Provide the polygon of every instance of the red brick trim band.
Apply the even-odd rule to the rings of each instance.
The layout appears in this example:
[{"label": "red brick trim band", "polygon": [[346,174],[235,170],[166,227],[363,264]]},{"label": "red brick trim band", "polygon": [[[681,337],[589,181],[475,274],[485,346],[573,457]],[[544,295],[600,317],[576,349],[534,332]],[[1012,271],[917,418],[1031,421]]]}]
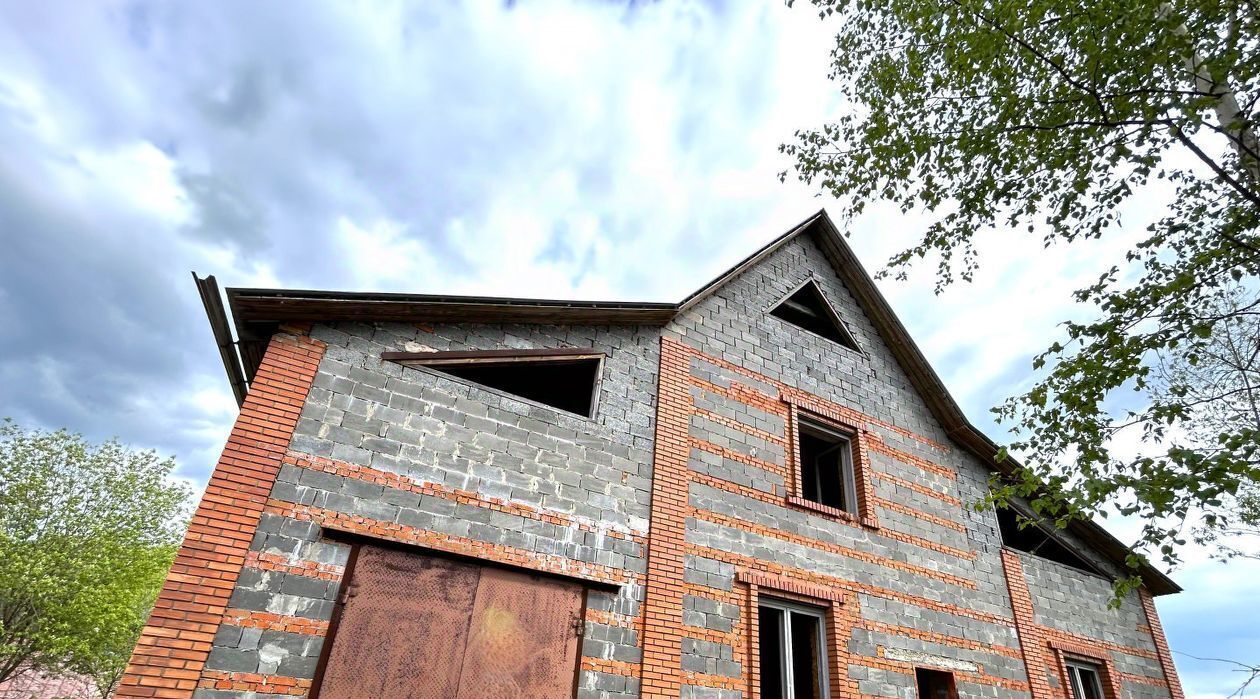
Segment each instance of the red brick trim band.
[{"label": "red brick trim band", "polygon": [[920,630],[912,627],[869,620],[862,620],[859,626],[863,629],[888,635],[914,639],[952,648],[976,651],[1018,659],[1022,659],[1022,652],[1016,647],[1007,647],[938,632]]},{"label": "red brick trim band", "polygon": [[241,569],[254,534],[325,349],[324,343],[309,338],[283,334],[273,336],[222,454],[216,466],[117,691],[119,697],[191,697],[195,691],[216,632]]},{"label": "red brick trim band", "polygon": [[1067,645],[1074,644],[1078,646],[1094,648],[1127,655],[1157,660],[1157,655],[1154,651],[1128,646],[1121,644],[1067,632],[1049,627],[1041,626],[1041,632],[1050,644],[1057,642]]},{"label": "red brick trim band", "polygon": [[873,554],[856,549],[839,545],[826,540],[808,537],[760,525],[712,511],[688,508],[689,516],[726,527],[755,534],[765,538],[789,542],[895,570],[899,570],[934,579],[969,589],[976,589],[977,585],[974,581],[963,577]]},{"label": "red brick trim band", "polygon": [[[955,681],[1001,688],[1016,692],[1028,693],[1028,686],[1026,682],[1010,679],[996,675],[986,674],[983,665],[978,665],[977,671],[973,672],[956,668],[943,668],[955,677]],[[885,658],[886,647],[881,645],[877,647],[877,657],[861,656],[850,659],[852,665],[913,676],[917,668],[939,668],[929,663],[917,663],[908,661]]]},{"label": "red brick trim band", "polygon": [[1046,671],[1052,666],[1048,645],[1035,621],[1033,606],[1025,575],[1018,555],[1002,548],[1001,557],[1014,615],[1019,644],[1022,652],[1032,699],[1058,699],[1058,695],[1051,689]]},{"label": "red brick trim band", "polygon": [[226,624],[239,627],[281,631],[306,635],[324,636],[327,632],[328,621],[243,609],[229,609],[225,612],[223,620]]},{"label": "red brick trim band", "polygon": [[[865,521],[853,514],[844,510],[813,501],[797,495],[789,495],[786,499],[787,504],[797,508],[810,510],[816,513],[854,524]],[[876,528],[874,524],[867,524],[872,528]]]},{"label": "red brick trim band", "polygon": [[1127,673],[1118,673],[1121,683],[1128,683],[1139,684],[1167,689],[1169,684],[1163,679],[1139,674]]},{"label": "red brick trim band", "polygon": [[217,671],[211,669],[202,675],[199,685],[204,688],[267,695],[301,697],[306,697],[312,685],[312,680],[253,673]]},{"label": "red brick trim band", "polygon": [[797,388],[772,379],[732,362],[696,351],[694,355],[704,362],[750,378],[759,383],[772,385],[780,391],[778,396],[764,394],[752,386],[738,385],[740,390],[760,396],[764,395],[771,401],[783,399],[789,395],[799,401],[801,405],[811,409],[819,407],[847,412],[863,420],[868,424],[874,425],[909,438],[945,453],[951,452],[949,444],[936,441],[907,429],[828,401]]},{"label": "red brick trim band", "polygon": [[[966,532],[966,524],[927,513],[918,508],[913,507],[894,501],[882,498],[876,498],[875,503],[878,507],[903,514],[940,527],[952,529],[961,532]],[[972,559],[976,555],[972,553]]]},{"label": "red brick trim band", "polygon": [[588,563],[556,555],[542,554],[523,548],[485,542],[479,540],[381,520],[376,520],[325,509],[272,500],[266,512],[299,520],[316,522],[326,532],[333,532],[361,537],[369,543],[373,540],[413,546],[417,548],[448,553],[484,561],[503,563],[520,569],[549,574],[570,579],[609,591],[634,580],[633,575],[620,569],[593,563]]},{"label": "red brick trim band", "polygon": [[244,566],[269,571],[315,578],[327,581],[340,581],[346,568],[342,565],[328,564],[302,560],[292,556],[272,553],[263,553],[256,551],[248,551]]},{"label": "red brick trim band", "polygon": [[963,503],[959,498],[923,485],[882,472],[872,472],[873,477],[887,483],[895,485],[915,492],[926,497],[931,498],[952,506],[959,508],[963,507]]},{"label": "red brick trim band", "polygon": [[774,462],[761,459],[743,453],[736,450],[720,446],[700,438],[692,436],[688,440],[689,445],[695,449],[716,455],[778,475],[787,478],[788,474],[787,469]]},{"label": "red brick trim band", "polygon": [[[777,506],[784,505],[784,498],[759,490],[726,480],[695,472],[690,472],[691,482],[702,484],[713,488],[761,502]],[[923,538],[886,528],[882,528],[877,531],[881,536],[904,543],[967,560],[975,560],[978,554],[973,551],[966,551],[943,545]],[[838,518],[835,520],[854,527],[861,526],[857,523]],[[934,524],[944,522],[954,524],[948,520],[933,518]],[[877,500],[876,505],[883,507],[889,501]],[[907,512],[913,516],[914,510],[906,508]],[[963,525],[956,525],[961,529]]]},{"label": "red brick trim band", "polygon": [[783,592],[787,592],[816,599],[842,603],[844,599],[843,591],[823,586],[791,579],[780,575],[742,569],[736,571],[736,578],[738,582]]},{"label": "red brick trim band", "polygon": [[580,663],[580,668],[585,671],[628,677],[639,677],[640,666],[634,663],[609,659],[596,658],[583,656]]},{"label": "red brick trim band", "polygon": [[1168,690],[1172,699],[1184,699],[1184,695],[1164,632],[1155,607],[1153,597],[1145,588],[1139,588],[1139,595],[1148,623],[1153,642],[1155,646],[1160,665],[1167,683]]},{"label": "red brick trim band", "polygon": [[[807,580],[819,585],[832,586],[855,593],[865,594],[939,612],[1009,627],[1011,623],[1010,618],[906,593],[829,574],[817,573],[807,569],[778,564],[747,555],[735,554],[722,550],[693,544],[689,544],[687,549],[689,553],[748,569],[791,576],[796,579]],[[706,596],[716,596],[721,590],[697,584],[697,589],[707,590]]]}]

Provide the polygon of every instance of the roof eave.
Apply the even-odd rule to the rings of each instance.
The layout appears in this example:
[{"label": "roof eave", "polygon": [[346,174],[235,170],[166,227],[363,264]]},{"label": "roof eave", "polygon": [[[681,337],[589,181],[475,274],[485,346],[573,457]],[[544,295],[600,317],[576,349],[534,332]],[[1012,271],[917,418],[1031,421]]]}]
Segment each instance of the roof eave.
[{"label": "roof eave", "polygon": [[459,323],[539,323],[581,325],[631,325],[662,326],[675,316],[678,306],[670,303],[612,302],[470,296],[430,295],[244,288],[228,288],[226,293],[234,322],[246,374],[252,379],[260,364],[267,340],[282,324],[309,322],[395,322],[421,324],[450,322]]},{"label": "roof eave", "polygon": [[828,217],[825,210],[821,208],[819,211],[802,221],[719,275],[684,299],[677,306],[677,312],[681,313],[693,307],[715,292],[720,287],[772,254],[789,241],[820,219]]}]

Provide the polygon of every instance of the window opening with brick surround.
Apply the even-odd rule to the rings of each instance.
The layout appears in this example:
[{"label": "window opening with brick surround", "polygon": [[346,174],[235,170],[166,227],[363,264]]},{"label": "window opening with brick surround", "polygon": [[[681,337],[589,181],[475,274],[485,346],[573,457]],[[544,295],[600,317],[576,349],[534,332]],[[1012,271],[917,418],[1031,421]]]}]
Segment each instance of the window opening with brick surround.
[{"label": "window opening with brick surround", "polygon": [[823,295],[815,280],[808,280],[771,309],[770,315],[854,351],[861,351],[852,335]]},{"label": "window opening with brick surround", "polygon": [[758,601],[760,669],[760,695],[762,699],[826,699],[828,691],[825,634],[825,612],[821,609],[777,599],[763,597]]},{"label": "window opening with brick surround", "polygon": [[1062,564],[1084,572],[1107,577],[1095,566],[1052,537],[1035,524],[1027,523],[1021,524],[1018,511],[1010,508],[998,508],[996,512],[1003,544],[1011,548]]},{"label": "window opening with brick surround", "polygon": [[576,349],[508,350],[435,352],[386,352],[381,358],[415,368],[421,367],[521,398],[585,417],[594,417],[604,354]]},{"label": "window opening with brick surround", "polygon": [[1099,668],[1094,665],[1077,661],[1071,661],[1066,664],[1071,691],[1073,699],[1104,699],[1102,688],[1099,676]]},{"label": "window opening with brick surround", "polygon": [[857,501],[853,455],[854,443],[853,436],[808,418],[801,418],[798,428],[801,490],[801,498],[857,516]]},{"label": "window opening with brick surround", "polygon": [[[843,592],[836,588],[745,569],[737,569],[736,581],[746,586],[747,600],[742,616],[747,622],[747,637],[749,641],[749,692],[744,695],[767,699],[778,697],[856,697],[856,686],[846,679],[850,654],[848,644],[857,611],[846,607]],[[762,611],[772,607],[782,614],[785,610],[811,615],[819,620],[816,628],[806,622],[797,623],[795,638],[812,635],[814,628],[820,635],[822,644],[816,656],[805,655],[800,664],[818,668],[819,686],[815,688],[803,680],[799,689],[796,683],[787,684],[789,655],[783,650],[763,650],[762,638],[782,649],[793,636],[786,628],[768,637],[763,624],[792,623],[797,618],[788,616],[786,622],[773,611]],[[797,648],[803,643],[812,650],[811,641],[797,641]],[[792,666],[793,681],[802,675]]]},{"label": "window opening with brick surround", "polygon": [[784,397],[790,405],[788,426],[790,442],[789,459],[788,504],[874,528],[877,524],[872,511],[869,465],[864,449],[864,435],[856,425],[848,423],[836,415],[817,413],[800,406],[796,400]]},{"label": "window opening with brick surround", "polygon": [[1060,679],[1065,686],[1064,695],[1069,699],[1120,699],[1122,694],[1119,676],[1109,659],[1109,654],[1105,649],[1095,646],[1057,640],[1049,640]]},{"label": "window opening with brick surround", "polygon": [[958,699],[954,677],[952,673],[944,671],[924,668],[915,668],[917,699]]}]

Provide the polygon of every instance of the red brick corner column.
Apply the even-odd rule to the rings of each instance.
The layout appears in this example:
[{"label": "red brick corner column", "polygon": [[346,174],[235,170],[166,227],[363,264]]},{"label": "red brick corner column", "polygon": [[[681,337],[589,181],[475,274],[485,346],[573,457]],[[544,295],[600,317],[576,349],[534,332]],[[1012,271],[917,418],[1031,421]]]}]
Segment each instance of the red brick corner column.
[{"label": "red brick corner column", "polygon": [[285,454],[326,345],[310,338],[284,334],[273,336],[219,461],[213,472],[118,689],[116,697],[192,697],[211,645]]},{"label": "red brick corner column", "polygon": [[1032,601],[1019,555],[1002,548],[1001,557],[1014,615],[1017,634],[1026,669],[1032,699],[1059,699],[1048,681],[1047,670],[1055,666],[1047,640],[1036,623]]},{"label": "red brick corner column", "polygon": [[684,585],[684,559],[686,516],[688,493],[689,422],[692,402],[688,386],[690,351],[678,341],[662,337],[655,436],[655,454],[653,467],[644,614],[641,693],[644,698],[679,697],[681,685],[682,600]]},{"label": "red brick corner column", "polygon": [[1164,632],[1155,607],[1153,598],[1146,588],[1139,588],[1139,596],[1148,621],[1148,625],[1156,650],[1157,656],[1167,684],[1170,696],[1174,699],[1184,699],[1184,695]]}]

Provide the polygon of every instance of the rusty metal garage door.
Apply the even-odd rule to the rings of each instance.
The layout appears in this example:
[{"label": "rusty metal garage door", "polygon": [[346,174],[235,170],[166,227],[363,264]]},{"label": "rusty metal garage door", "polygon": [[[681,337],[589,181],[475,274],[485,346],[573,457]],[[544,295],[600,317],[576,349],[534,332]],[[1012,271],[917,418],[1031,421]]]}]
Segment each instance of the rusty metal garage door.
[{"label": "rusty metal garage door", "polygon": [[404,698],[409,699],[551,699],[573,695],[584,589],[575,583],[385,547],[358,544],[327,653],[312,696],[322,699]]}]

